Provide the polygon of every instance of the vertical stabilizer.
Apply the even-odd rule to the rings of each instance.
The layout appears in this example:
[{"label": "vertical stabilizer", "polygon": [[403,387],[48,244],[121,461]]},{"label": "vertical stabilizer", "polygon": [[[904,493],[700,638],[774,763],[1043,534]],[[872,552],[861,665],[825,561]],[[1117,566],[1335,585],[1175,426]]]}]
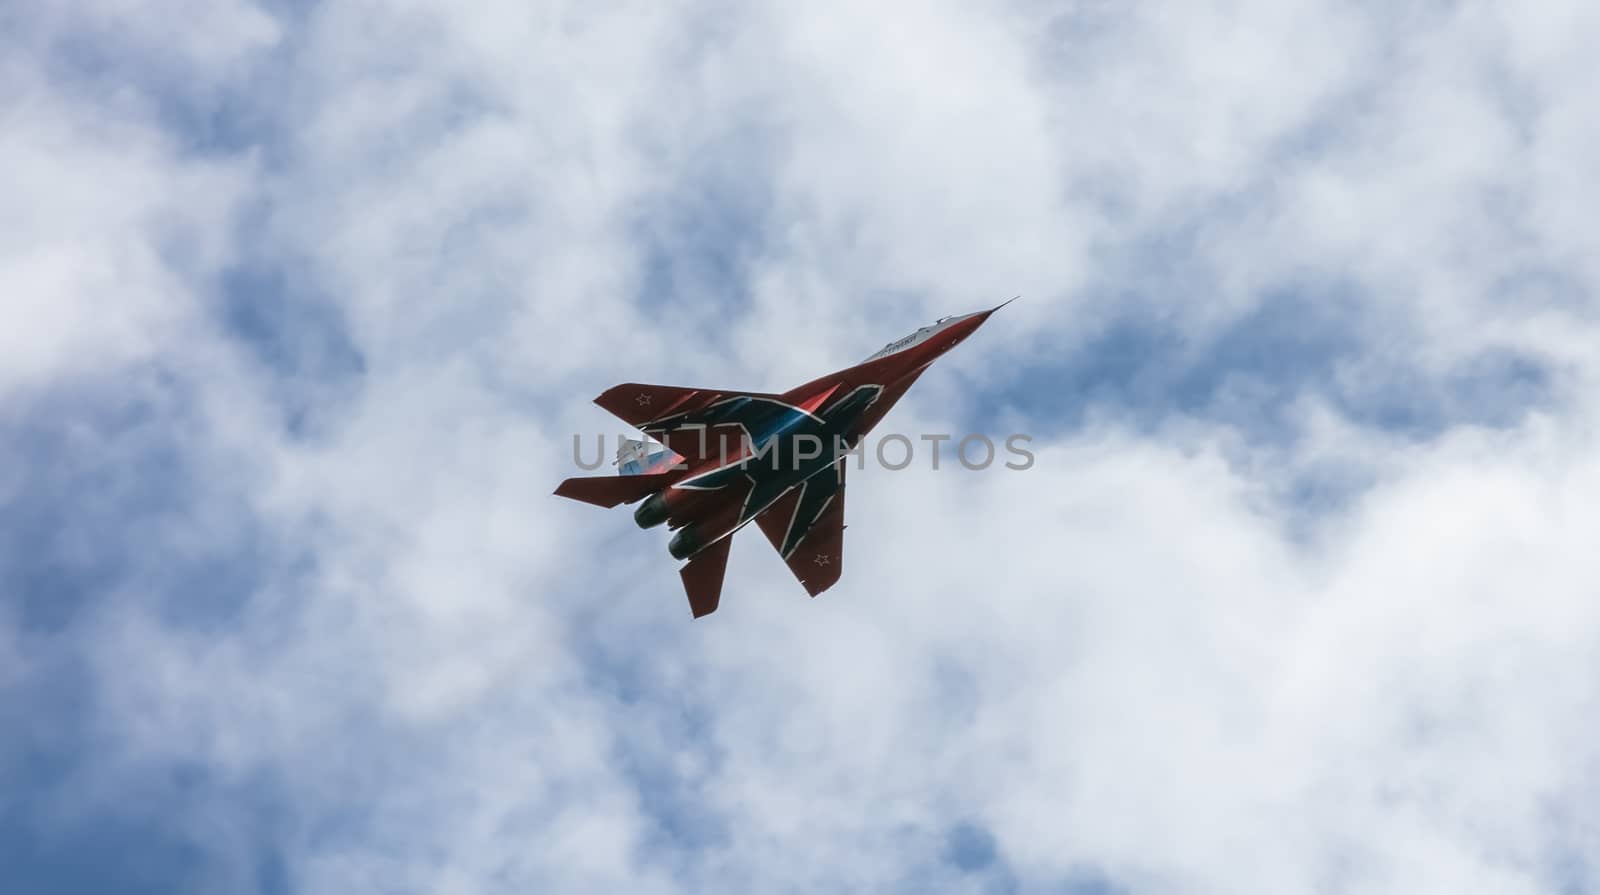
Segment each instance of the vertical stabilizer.
[{"label": "vertical stabilizer", "polygon": [[624,438],[620,442],[615,462],[619,474],[624,476],[656,473],[666,471],[683,458],[665,447],[645,440]]},{"label": "vertical stabilizer", "polygon": [[699,618],[712,613],[718,608],[723,581],[732,540],[732,535],[715,542],[694,555],[680,571],[693,616]]}]

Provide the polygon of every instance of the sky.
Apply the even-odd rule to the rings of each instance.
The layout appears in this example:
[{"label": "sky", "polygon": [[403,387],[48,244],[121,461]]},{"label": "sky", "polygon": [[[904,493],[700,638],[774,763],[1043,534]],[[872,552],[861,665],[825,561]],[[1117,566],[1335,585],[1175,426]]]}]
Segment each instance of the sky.
[{"label": "sky", "polygon": [[[0,10],[0,571],[0,888],[9,893],[953,892],[964,893],[1600,893],[1600,315],[1593,95],[1600,8],[1585,2],[1214,0],[1194,2],[657,3],[87,0]],[[937,317],[1020,299],[930,370],[879,431],[1032,436],[1033,467],[852,472],[844,579],[810,600],[760,537],[737,537],[719,612],[693,622],[662,532],[550,494],[574,469],[571,437],[620,432],[590,398],[624,381],[778,391],[854,361]]]}]

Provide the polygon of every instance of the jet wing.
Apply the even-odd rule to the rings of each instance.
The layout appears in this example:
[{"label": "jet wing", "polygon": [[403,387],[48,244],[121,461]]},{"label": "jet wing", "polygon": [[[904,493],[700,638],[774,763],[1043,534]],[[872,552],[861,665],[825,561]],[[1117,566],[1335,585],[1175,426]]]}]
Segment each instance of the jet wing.
[{"label": "jet wing", "polygon": [[727,389],[711,389],[631,383],[624,383],[612,387],[594,399],[594,403],[635,427],[648,429],[653,422],[680,418],[692,420],[695,415],[722,400],[741,396],[755,398],[776,398],[776,395]]},{"label": "jet wing", "polygon": [[813,476],[786,494],[756,518],[757,523],[796,577],[812,597],[816,596],[835,584],[841,576],[844,521],[844,481],[846,458],[841,458],[832,469]]},{"label": "jet wing", "polygon": [[623,383],[608,389],[593,401],[614,415],[654,437],[680,456],[698,461],[722,449],[724,443],[736,450],[740,443],[735,430],[720,437],[710,433],[712,427],[740,422],[740,410],[754,402],[765,406],[779,400],[779,395],[724,389],[709,389],[629,383]]}]

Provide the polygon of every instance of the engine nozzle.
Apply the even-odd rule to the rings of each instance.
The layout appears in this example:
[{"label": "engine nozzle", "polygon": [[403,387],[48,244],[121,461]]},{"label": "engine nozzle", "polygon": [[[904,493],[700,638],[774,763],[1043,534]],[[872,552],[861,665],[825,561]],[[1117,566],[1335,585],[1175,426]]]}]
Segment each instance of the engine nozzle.
[{"label": "engine nozzle", "polygon": [[665,499],[660,491],[651,495],[641,503],[634,513],[634,519],[640,528],[647,529],[663,523],[669,517]]},{"label": "engine nozzle", "polygon": [[685,559],[704,546],[692,525],[679,530],[669,542],[669,553],[676,559]]}]

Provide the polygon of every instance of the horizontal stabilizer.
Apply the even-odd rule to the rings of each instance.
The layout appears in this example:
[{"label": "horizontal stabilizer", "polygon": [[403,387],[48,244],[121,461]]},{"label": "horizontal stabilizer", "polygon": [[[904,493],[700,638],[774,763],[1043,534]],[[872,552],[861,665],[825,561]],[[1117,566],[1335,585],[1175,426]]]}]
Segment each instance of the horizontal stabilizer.
[{"label": "horizontal stabilizer", "polygon": [[693,556],[680,572],[693,616],[699,618],[712,613],[718,608],[723,581],[732,540],[731,534],[708,546]]},{"label": "horizontal stabilizer", "polygon": [[607,508],[626,503],[632,503],[666,487],[674,479],[675,471],[649,474],[612,476],[573,477],[563,481],[554,493],[557,495]]}]

